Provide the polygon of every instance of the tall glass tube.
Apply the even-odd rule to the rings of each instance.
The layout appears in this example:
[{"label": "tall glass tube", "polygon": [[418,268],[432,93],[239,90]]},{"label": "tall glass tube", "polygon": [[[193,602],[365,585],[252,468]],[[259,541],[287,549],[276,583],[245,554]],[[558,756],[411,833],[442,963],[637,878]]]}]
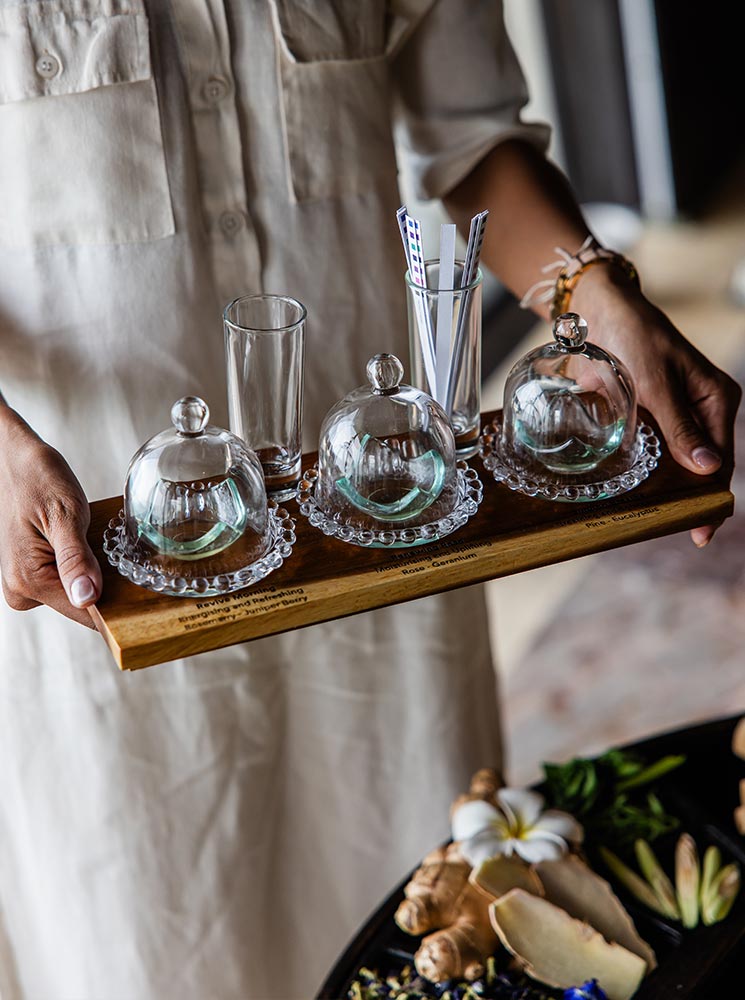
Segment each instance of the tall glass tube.
[{"label": "tall glass tube", "polygon": [[301,432],[306,308],[290,296],[261,294],[237,298],[224,309],[224,323],[230,427],[234,434],[242,438],[257,455],[262,465],[268,496],[281,501],[294,495],[301,471]]},{"label": "tall glass tube", "polygon": [[[454,289],[439,290],[439,260],[428,260],[425,264],[428,288],[423,289],[414,284],[410,274],[406,273],[411,383],[432,395],[445,408],[454,431],[457,457],[468,458],[477,452],[480,427],[481,381],[482,286],[482,275],[480,269],[471,285],[460,287],[465,262],[456,260]],[[449,393],[438,394],[428,375],[428,365],[423,353],[423,344],[431,343],[433,348],[438,324],[438,311],[442,308],[452,310],[450,328],[451,379]]]}]

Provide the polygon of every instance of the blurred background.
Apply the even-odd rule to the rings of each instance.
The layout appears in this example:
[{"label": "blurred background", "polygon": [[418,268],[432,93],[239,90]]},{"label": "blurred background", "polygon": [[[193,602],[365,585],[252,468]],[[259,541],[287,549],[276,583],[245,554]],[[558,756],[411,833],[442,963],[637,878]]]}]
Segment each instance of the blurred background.
[{"label": "blurred background", "polygon": [[[745,380],[745,117],[741,47],[745,8],[715,0],[705,6],[685,0],[504,0],[508,28],[529,83],[531,99],[523,117],[551,122],[553,134],[550,156],[567,173],[600,242],[626,253],[638,265],[644,288],[692,342],[742,384]],[[488,583],[487,587],[503,702],[510,781],[521,783],[538,777],[542,760],[561,760],[711,717],[745,711],[745,515],[738,509],[706,550],[698,551],[686,533]],[[500,406],[506,373],[523,352],[550,339],[549,325],[537,322],[492,278],[486,283],[484,309],[484,409]],[[437,245],[440,206],[415,206],[425,225],[425,241]],[[734,495],[745,498],[745,475],[735,475]]]}]

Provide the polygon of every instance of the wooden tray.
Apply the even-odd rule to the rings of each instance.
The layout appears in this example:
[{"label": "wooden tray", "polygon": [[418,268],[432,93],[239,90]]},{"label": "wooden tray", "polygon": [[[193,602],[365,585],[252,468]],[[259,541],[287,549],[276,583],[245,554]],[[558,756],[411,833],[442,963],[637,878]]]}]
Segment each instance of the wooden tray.
[{"label": "wooden tray", "polygon": [[[628,494],[602,502],[583,504],[552,503],[514,493],[491,478],[478,458],[471,460],[484,482],[484,498],[479,511],[462,529],[440,542],[409,550],[364,549],[331,539],[309,525],[292,500],[287,506],[297,521],[297,542],[291,557],[262,584],[226,597],[195,599],[166,597],[133,585],[112,568],[102,551],[102,536],[108,522],[123,507],[120,496],[92,503],[89,540],[103,567],[104,592],[91,614],[121,669],[135,669],[429,595],[722,520],[733,513],[734,499],[728,488],[728,470],[709,478],[685,472],[665,451],[657,469],[646,482]],[[315,454],[304,456],[305,468],[315,462]],[[482,416],[486,423],[495,415],[487,413]]]},{"label": "wooden tray", "polygon": [[[726,719],[667,734],[626,747],[651,761],[669,754],[686,754],[686,765],[669,775],[659,787],[667,809],[680,817],[683,829],[691,833],[701,849],[711,843],[719,846],[724,857],[745,867],[745,840],[735,832],[731,814],[738,801],[739,780],[745,776],[745,765],[731,753],[731,737],[737,719]],[[615,884],[614,885],[642,935],[654,948],[660,965],[643,983],[633,1000],[711,1000],[743,998],[742,971],[745,966],[745,889],[741,892],[729,916],[722,923],[685,932],[675,923],[658,918]],[[345,1000],[357,971],[362,967],[392,971],[412,962],[421,939],[404,934],[394,923],[393,916],[402,898],[408,875],[382,904],[350,944],[330,974],[315,1000]],[[606,875],[601,862],[590,853],[595,869]],[[676,833],[668,847],[671,853]]]}]

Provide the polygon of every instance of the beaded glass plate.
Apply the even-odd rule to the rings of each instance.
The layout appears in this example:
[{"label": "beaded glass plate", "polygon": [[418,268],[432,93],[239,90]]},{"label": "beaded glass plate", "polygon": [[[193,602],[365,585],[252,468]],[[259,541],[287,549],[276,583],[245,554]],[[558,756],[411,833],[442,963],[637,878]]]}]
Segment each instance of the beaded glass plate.
[{"label": "beaded glass plate", "polygon": [[[527,466],[520,465],[513,457],[500,454],[501,423],[498,419],[484,428],[480,441],[480,451],[484,465],[496,481],[502,483],[512,490],[551,501],[570,502],[589,502],[601,500],[628,492],[644,481],[657,466],[661,455],[660,441],[651,427],[640,422],[637,427],[633,461],[626,469],[613,469],[610,460],[603,463],[593,472],[578,477],[558,476],[534,462]],[[601,476],[605,469],[606,477]]]},{"label": "beaded glass plate", "polygon": [[267,533],[269,541],[268,548],[261,557],[250,563],[228,572],[210,573],[207,561],[171,561],[167,570],[152,559],[146,546],[131,547],[126,536],[124,511],[111,520],[104,534],[103,547],[109,561],[121,575],[138,585],[159,593],[181,597],[199,597],[228,594],[255,584],[280,567],[291,554],[295,539],[295,523],[286,510],[270,500]]},{"label": "beaded glass plate", "polygon": [[309,523],[327,535],[348,543],[363,547],[392,548],[407,548],[434,542],[452,533],[464,525],[477,511],[483,495],[483,487],[476,471],[464,461],[457,461],[458,492],[457,503],[449,514],[431,522],[414,526],[395,527],[379,521],[379,527],[362,528],[348,523],[340,512],[329,515],[321,509],[315,497],[315,489],[319,474],[317,465],[306,471],[298,486],[297,498],[301,513],[308,518]]}]

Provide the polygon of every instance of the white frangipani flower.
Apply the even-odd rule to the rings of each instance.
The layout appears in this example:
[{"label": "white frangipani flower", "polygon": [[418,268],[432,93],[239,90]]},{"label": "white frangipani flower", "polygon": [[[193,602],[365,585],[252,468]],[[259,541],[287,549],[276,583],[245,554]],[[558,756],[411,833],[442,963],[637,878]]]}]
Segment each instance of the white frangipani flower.
[{"label": "white frangipani flower", "polygon": [[556,860],[568,852],[570,843],[581,843],[584,835],[582,825],[568,813],[552,809],[544,810],[545,800],[540,794],[526,789],[502,788],[496,792],[498,808],[482,800],[471,800],[457,808],[452,818],[452,835],[454,840],[461,842],[461,852],[470,864],[476,867],[489,858],[500,855],[510,856],[515,853],[528,863]]}]

